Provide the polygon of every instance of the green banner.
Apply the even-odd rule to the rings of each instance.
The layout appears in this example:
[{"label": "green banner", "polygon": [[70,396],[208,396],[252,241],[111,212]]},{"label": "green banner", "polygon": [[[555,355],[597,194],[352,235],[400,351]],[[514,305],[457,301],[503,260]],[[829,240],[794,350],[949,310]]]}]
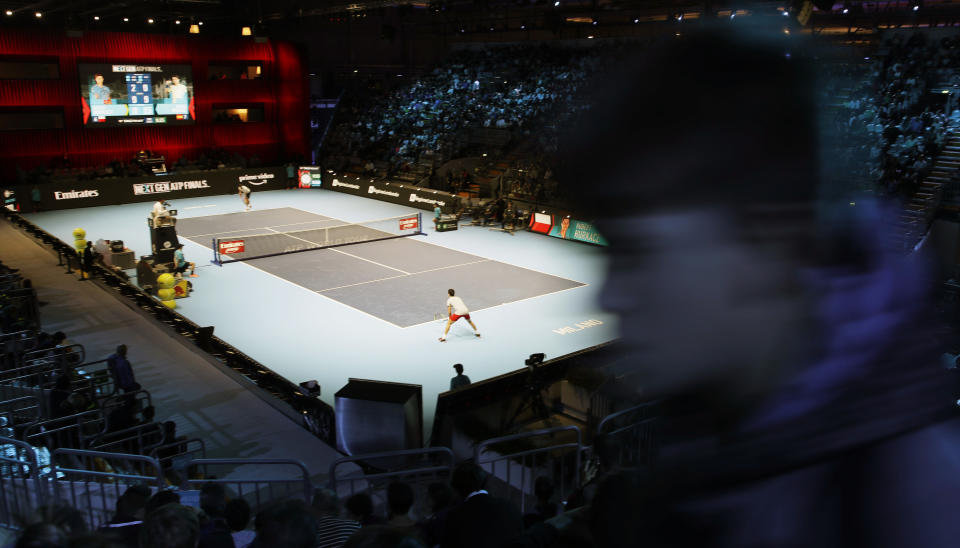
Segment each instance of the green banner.
[{"label": "green banner", "polygon": [[569,240],[573,240],[606,246],[609,245],[605,238],[600,233],[592,224],[582,221],[575,220],[565,217],[555,224],[550,231],[548,235]]}]

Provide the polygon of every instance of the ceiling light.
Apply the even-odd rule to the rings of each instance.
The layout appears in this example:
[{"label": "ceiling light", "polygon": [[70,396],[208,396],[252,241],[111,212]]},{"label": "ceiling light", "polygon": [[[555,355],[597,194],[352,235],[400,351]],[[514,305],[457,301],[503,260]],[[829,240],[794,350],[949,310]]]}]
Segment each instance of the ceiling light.
[{"label": "ceiling light", "polygon": [[35,17],[38,18],[42,18],[42,13],[38,11],[39,12],[35,12]]},{"label": "ceiling light", "polygon": [[243,26],[241,30],[241,35],[244,36],[250,36],[252,35],[252,31],[251,27],[247,26]]},{"label": "ceiling light", "polygon": [[204,24],[203,21],[199,21],[198,25],[199,24],[201,26]]},{"label": "ceiling light", "polygon": [[95,16],[92,18],[96,21],[99,21],[100,19],[100,17],[99,16]]},{"label": "ceiling light", "polygon": [[178,18],[176,21],[175,19],[175,24],[178,25],[182,24],[181,23],[181,22]]},{"label": "ceiling light", "polygon": [[152,18],[148,18],[147,22],[149,23],[147,24],[152,24],[154,23],[154,19]]},{"label": "ceiling light", "polygon": [[189,33],[194,34],[199,34],[200,30],[199,31],[199,26],[196,24],[191,24],[189,28]]},{"label": "ceiling light", "polygon": [[11,10],[6,10],[5,14],[8,16],[12,16],[13,15],[13,11]]},{"label": "ceiling light", "polygon": [[129,22],[129,18],[125,17],[123,19],[124,22]]}]

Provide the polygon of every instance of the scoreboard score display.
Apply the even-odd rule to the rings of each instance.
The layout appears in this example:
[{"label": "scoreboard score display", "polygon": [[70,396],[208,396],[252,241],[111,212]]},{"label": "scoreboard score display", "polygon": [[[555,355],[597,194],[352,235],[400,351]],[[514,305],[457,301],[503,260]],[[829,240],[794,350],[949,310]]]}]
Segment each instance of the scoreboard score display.
[{"label": "scoreboard score display", "polygon": [[129,114],[137,116],[142,115],[148,116],[153,114],[151,78],[150,73],[144,74],[126,74],[125,76],[129,101]]},{"label": "scoreboard score display", "polygon": [[193,93],[192,67],[188,64],[145,64],[79,63],[78,69],[83,120],[84,127],[97,127],[152,124],[174,125],[193,124],[195,119],[195,103]]}]

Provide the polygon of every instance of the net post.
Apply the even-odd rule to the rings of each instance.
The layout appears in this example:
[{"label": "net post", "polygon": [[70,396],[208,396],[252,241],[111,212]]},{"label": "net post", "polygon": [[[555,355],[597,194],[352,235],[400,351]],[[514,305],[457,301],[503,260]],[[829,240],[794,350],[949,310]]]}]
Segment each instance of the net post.
[{"label": "net post", "polygon": [[417,234],[424,234],[423,229],[423,225],[422,220],[423,214],[422,210],[417,212],[418,218],[418,230]]},{"label": "net post", "polygon": [[216,265],[222,267],[222,263],[219,256],[217,241],[217,237],[213,237],[212,240],[213,259],[211,262]]}]

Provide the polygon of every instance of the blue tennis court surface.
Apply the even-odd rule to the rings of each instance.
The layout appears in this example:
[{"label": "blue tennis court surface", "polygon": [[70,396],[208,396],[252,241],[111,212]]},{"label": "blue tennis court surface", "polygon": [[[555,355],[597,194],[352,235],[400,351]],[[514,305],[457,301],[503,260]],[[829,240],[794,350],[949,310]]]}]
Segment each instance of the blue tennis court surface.
[{"label": "blue tennis court surface", "polygon": [[[412,236],[247,260],[246,264],[400,327],[408,327],[433,321],[444,310],[437,303],[437,295],[445,294],[447,288],[469,288],[471,310],[477,311],[504,304],[583,286],[583,283],[432,244]],[[214,239],[255,235],[277,235],[282,232],[318,229],[348,224],[344,221],[288,207],[181,219],[177,227],[179,236],[212,250]]]}]

